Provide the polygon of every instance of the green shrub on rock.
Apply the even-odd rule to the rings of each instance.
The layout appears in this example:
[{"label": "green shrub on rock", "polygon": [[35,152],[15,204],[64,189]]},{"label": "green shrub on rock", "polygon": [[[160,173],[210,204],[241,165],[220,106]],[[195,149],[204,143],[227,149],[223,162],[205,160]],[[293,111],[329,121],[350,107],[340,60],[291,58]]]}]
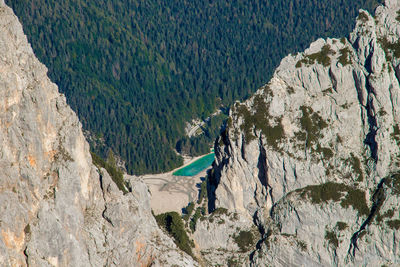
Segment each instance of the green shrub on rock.
[{"label": "green shrub on rock", "polygon": [[167,231],[169,235],[173,237],[175,243],[178,247],[189,255],[194,256],[191,247],[191,243],[189,238],[185,230],[184,224],[182,219],[180,215],[176,212],[169,212],[154,216],[159,226]]}]

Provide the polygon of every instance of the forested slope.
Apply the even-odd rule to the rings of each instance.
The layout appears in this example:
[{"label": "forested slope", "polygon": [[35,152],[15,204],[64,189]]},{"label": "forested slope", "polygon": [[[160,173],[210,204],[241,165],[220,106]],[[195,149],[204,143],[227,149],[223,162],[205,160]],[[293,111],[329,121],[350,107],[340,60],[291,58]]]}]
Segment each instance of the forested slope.
[{"label": "forested slope", "polygon": [[[52,0],[6,0],[20,19],[37,56],[49,69],[49,75],[66,96],[69,104],[78,114],[84,126],[98,140],[92,142],[92,149],[104,156],[110,148],[125,161],[128,172],[137,174],[169,170],[181,164],[182,160],[173,150],[177,142],[183,138],[185,122],[197,117],[205,118],[221,105],[228,106],[235,100],[245,98],[258,87],[267,82],[277,64],[284,55],[304,49],[307,44],[318,37],[347,35],[360,8],[371,10],[376,6],[376,0],[342,0],[338,1],[320,0],[245,1],[201,0],[194,1],[130,0],[99,0],[95,1],[71,0],[60,1]],[[193,152],[204,152],[220,121],[217,117],[208,136],[192,140]],[[187,139],[182,143],[191,143]]]}]

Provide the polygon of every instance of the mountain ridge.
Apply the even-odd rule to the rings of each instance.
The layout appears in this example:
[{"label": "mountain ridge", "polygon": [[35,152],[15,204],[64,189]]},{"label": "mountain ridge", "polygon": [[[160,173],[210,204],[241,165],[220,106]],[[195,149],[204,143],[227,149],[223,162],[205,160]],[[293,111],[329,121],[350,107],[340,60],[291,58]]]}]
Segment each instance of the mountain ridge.
[{"label": "mountain ridge", "polygon": [[0,262],[2,266],[131,266],[165,265],[198,266],[191,257],[179,250],[171,239],[162,232],[152,215],[149,202],[150,198],[147,186],[141,180],[133,178],[126,182],[130,190],[125,195],[119,190],[105,169],[93,166],[88,144],[83,135],[80,123],[77,116],[67,104],[65,96],[59,93],[57,87],[47,76],[47,68],[36,58],[19,22],[11,9],[1,0],[0,6],[0,110]]},{"label": "mountain ridge", "polygon": [[400,4],[396,1],[386,1],[384,6],[379,6],[373,18],[368,12],[361,10],[355,28],[348,38],[336,39],[320,39],[312,43],[304,52],[284,58],[270,82],[261,88],[248,100],[243,103],[237,102],[231,111],[227,127],[215,143],[216,161],[209,182],[210,210],[224,208],[231,212],[239,212],[258,227],[262,237],[250,257],[251,264],[258,266],[339,265],[373,266],[398,264],[399,251],[396,245],[400,212],[396,205],[398,198],[399,149],[398,136],[400,87],[398,78],[399,64],[398,44],[400,24],[398,19]]}]

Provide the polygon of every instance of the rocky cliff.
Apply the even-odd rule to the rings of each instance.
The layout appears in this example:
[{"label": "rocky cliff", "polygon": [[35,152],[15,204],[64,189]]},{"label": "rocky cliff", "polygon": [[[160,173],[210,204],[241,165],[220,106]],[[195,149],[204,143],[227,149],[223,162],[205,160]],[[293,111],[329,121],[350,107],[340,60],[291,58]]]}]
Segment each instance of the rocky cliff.
[{"label": "rocky cliff", "polygon": [[[195,213],[188,223],[199,260],[203,265],[304,266],[400,266],[400,207],[400,81],[400,2],[388,0],[378,8],[374,17],[364,11],[360,12],[355,29],[347,38],[318,40],[302,53],[284,58],[270,82],[244,103],[236,103],[232,109],[226,128],[215,144],[216,161],[208,179],[208,203],[211,214],[201,214],[205,204],[199,200]],[[0,0],[0,266],[171,266],[197,266],[192,258],[177,249],[173,241],[159,229],[150,210],[148,188],[136,177],[127,177],[127,194],[119,190],[106,170],[94,165],[78,119],[46,74],[47,70],[35,57],[18,21],[11,10]]]},{"label": "rocky cliff", "polygon": [[209,205],[211,210],[222,208],[239,214],[257,227],[261,236],[254,250],[248,253],[249,263],[258,266],[375,266],[400,264],[400,210],[398,204],[400,200],[400,124],[400,1],[387,0],[383,6],[378,7],[374,17],[364,11],[360,11],[355,28],[348,38],[317,40],[304,52],[284,58],[268,84],[261,88],[247,102],[234,104],[226,128],[215,144],[216,160],[209,183]]},{"label": "rocky cliff", "polygon": [[35,57],[20,24],[10,8],[0,0],[0,170],[0,266],[128,266],[169,265],[190,266],[196,264],[190,257],[178,250],[172,240],[159,229],[150,211],[148,188],[140,181],[132,178],[128,181],[131,192],[124,194],[118,189],[105,170],[93,166],[88,144],[84,138],[78,118],[66,103],[65,97],[59,93],[56,86],[46,77],[47,69]]}]

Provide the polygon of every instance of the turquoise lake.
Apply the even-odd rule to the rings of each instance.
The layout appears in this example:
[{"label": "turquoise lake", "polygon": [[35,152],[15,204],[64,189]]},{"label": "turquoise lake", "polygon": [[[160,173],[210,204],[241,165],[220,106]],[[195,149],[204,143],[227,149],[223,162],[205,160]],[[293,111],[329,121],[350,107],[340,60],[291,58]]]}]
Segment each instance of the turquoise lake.
[{"label": "turquoise lake", "polygon": [[174,172],[173,175],[178,176],[192,176],[196,175],[205,169],[209,167],[210,167],[214,160],[214,153],[209,154],[182,168]]}]

